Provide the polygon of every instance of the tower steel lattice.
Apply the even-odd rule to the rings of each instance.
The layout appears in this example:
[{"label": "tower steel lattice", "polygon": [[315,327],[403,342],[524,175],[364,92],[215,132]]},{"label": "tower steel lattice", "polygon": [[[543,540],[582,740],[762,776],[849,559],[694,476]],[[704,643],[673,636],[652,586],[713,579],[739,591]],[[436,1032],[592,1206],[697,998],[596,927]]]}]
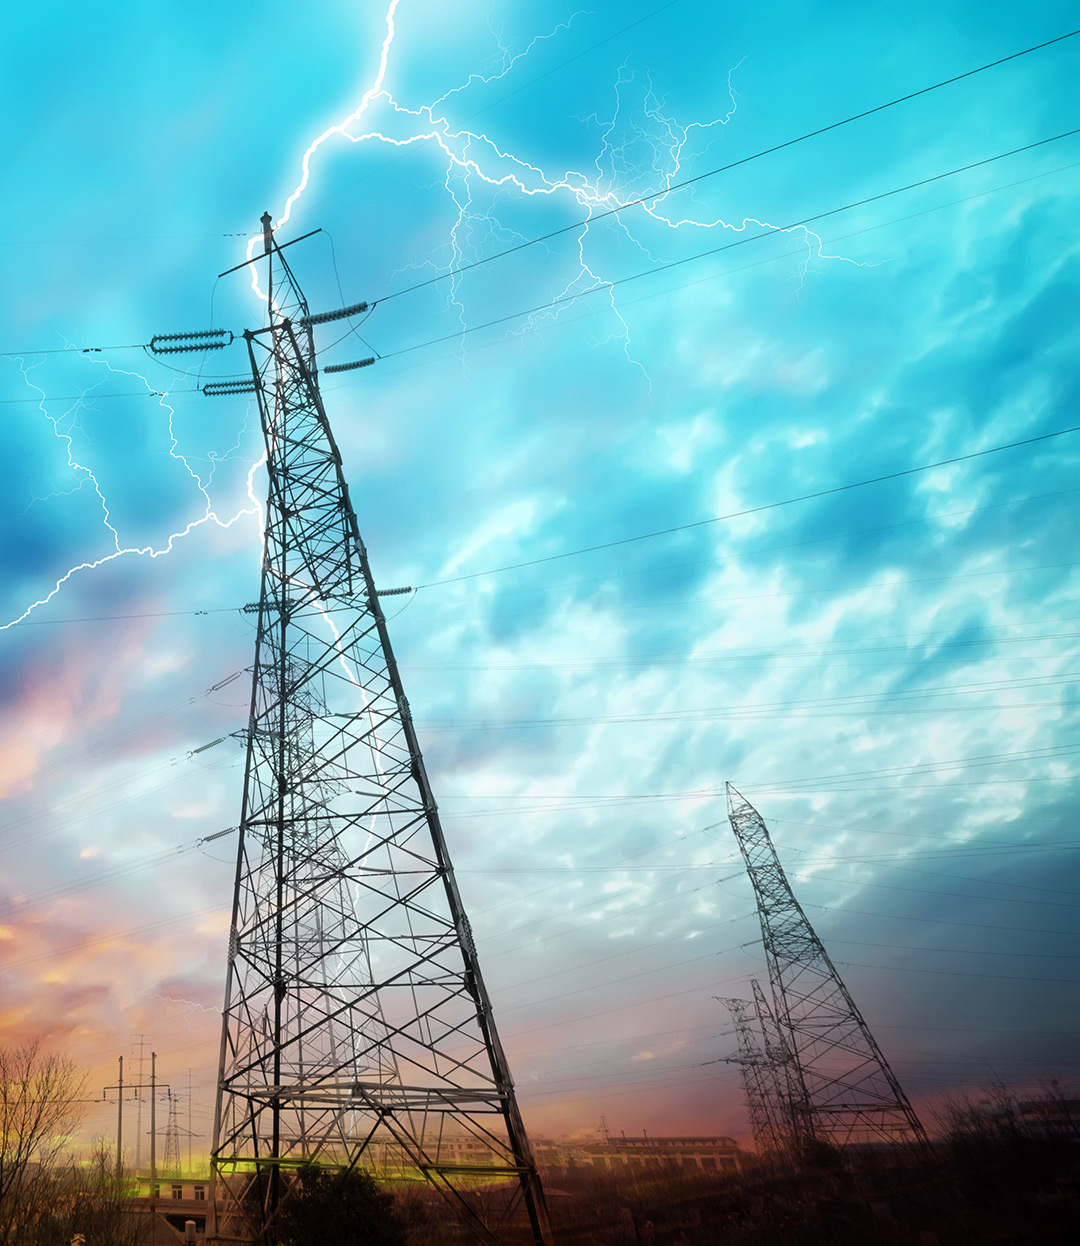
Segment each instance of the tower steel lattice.
[{"label": "tower steel lattice", "polygon": [[178,1177],[181,1173],[180,1141],[177,1107],[177,1099],[167,1090],[168,1114],[162,1168],[162,1174],[167,1177]]},{"label": "tower steel lattice", "polygon": [[783,1098],[777,1093],[776,1066],[759,1041],[750,1017],[748,1002],[737,998],[723,998],[719,1001],[729,1010],[736,1031],[737,1053],[727,1061],[739,1064],[749,1119],[757,1151],[764,1158],[774,1157],[786,1149],[789,1141]]},{"label": "tower steel lattice", "polygon": [[798,1149],[813,1139],[840,1144],[877,1142],[926,1141],[925,1132],[900,1085],[791,888],[761,816],[729,782],[727,789],[729,816],[755,892],[770,980],[776,1023],[784,1047],[773,1054],[783,1092],[788,1101],[792,1132]]},{"label": "tower steel lattice", "polygon": [[792,1118],[792,1104],[797,1101],[799,1083],[793,1055],[759,980],[750,979],[758,1026],[763,1039],[768,1096],[773,1106],[774,1127],[783,1149],[789,1151],[796,1146],[796,1132]]},{"label": "tower steel lattice", "polygon": [[268,488],[260,597],[256,613],[256,645],[224,1009],[212,1161],[218,1201],[217,1240],[274,1239],[274,1218],[293,1171],[312,1163],[366,1168],[382,1179],[426,1180],[441,1192],[464,1228],[480,1241],[550,1241],[544,1201],[381,606],[320,392],[312,326],[337,315],[312,316],[264,215],[264,268],[270,324],[245,333],[266,447]]}]

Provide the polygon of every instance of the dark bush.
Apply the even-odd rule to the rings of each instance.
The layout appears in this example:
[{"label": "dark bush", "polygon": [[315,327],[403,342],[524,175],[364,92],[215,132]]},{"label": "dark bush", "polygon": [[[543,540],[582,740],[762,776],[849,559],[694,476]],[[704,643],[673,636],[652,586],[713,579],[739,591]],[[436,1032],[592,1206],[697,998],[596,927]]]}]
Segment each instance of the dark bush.
[{"label": "dark bush", "polygon": [[323,1169],[314,1166],[302,1170],[282,1204],[275,1236],[282,1246],[387,1246],[405,1246],[406,1237],[404,1221],[398,1210],[393,1195],[385,1191],[366,1171]]}]

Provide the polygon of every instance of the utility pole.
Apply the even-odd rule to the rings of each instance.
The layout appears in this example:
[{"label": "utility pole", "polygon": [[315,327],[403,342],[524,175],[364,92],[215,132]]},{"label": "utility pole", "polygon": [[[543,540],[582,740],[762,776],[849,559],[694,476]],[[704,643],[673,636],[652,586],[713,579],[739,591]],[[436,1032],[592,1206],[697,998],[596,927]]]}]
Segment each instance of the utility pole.
[{"label": "utility pole", "polygon": [[116,1177],[118,1181],[122,1178],[122,1152],[123,1130],[123,1096],[124,1086],[123,1069],[124,1059],[122,1054],[119,1058],[119,1064],[118,1085],[103,1088],[102,1095],[104,1099],[108,1092],[115,1090],[118,1095],[117,1103],[118,1107],[117,1124],[116,1169]]},{"label": "utility pole", "polygon": [[188,1172],[194,1172],[192,1150],[193,1141],[192,1120],[192,1068],[187,1069],[187,1148]]},{"label": "utility pole", "polygon": [[152,1198],[157,1196],[156,1177],[156,1097],[158,1086],[156,1075],[156,1053],[151,1052],[151,1079],[149,1084],[125,1082],[123,1075],[124,1058],[120,1055],[118,1085],[103,1088],[103,1099],[109,1091],[116,1091],[118,1095],[117,1144],[116,1175],[119,1180],[122,1176],[123,1102],[123,1095],[125,1088],[131,1092],[134,1099],[141,1103],[139,1096],[140,1092],[150,1090],[151,1114],[150,1194]]},{"label": "utility pole", "polygon": [[[135,1167],[136,1173],[141,1167],[142,1123],[142,1099],[139,1095],[136,1102],[136,1144]],[[139,1083],[143,1082],[145,1069],[145,1046],[148,1035],[140,1034],[136,1036],[138,1044],[136,1079]],[[132,1055],[136,1054],[133,1048]]]},{"label": "utility pole", "polygon": [[[256,618],[256,644],[215,1111],[209,1237],[243,1237],[245,1210],[253,1208],[268,1238],[292,1171],[309,1164],[369,1168],[407,1180],[427,1179],[475,1240],[551,1242],[544,1200],[382,609],[318,383],[314,326],[366,311],[366,303],[313,317],[265,215],[259,267],[270,323],[245,334],[253,381],[204,386],[207,395],[250,391],[256,395],[267,451],[268,494],[260,598],[245,610]],[[209,333],[155,338],[162,349],[186,349]],[[374,361],[326,368],[339,372]]]},{"label": "utility pole", "polygon": [[156,1175],[156,1094],[157,1090],[156,1075],[156,1052],[151,1052],[151,1078],[150,1085],[151,1107],[151,1127],[150,1132],[151,1140],[150,1163],[150,1193],[151,1199],[157,1198],[158,1192]]},{"label": "utility pole", "polygon": [[792,890],[760,813],[728,782],[727,795],[730,821],[743,855],[756,898],[773,999],[773,1012],[786,1052],[773,1054],[783,1071],[792,1128],[798,1150],[814,1140],[842,1145],[853,1142],[926,1142],[926,1134],[899,1083]]}]

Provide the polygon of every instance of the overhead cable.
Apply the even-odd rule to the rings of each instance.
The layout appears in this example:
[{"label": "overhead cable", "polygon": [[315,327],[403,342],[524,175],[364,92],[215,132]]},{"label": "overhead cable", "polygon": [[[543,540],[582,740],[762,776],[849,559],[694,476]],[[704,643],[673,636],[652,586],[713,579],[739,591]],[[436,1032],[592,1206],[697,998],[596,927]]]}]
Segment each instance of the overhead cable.
[{"label": "overhead cable", "polygon": [[382,297],[376,302],[384,302],[415,291],[572,231],[587,226],[636,206],[651,202],[674,192],[827,133],[960,81],[1079,35],[1080,28],[933,84],[757,152],[751,155],[684,180],[590,216],[582,220],[472,262],[455,267],[407,288]]},{"label": "overhead cable", "polygon": [[824,489],[722,515],[541,557],[416,585],[417,590],[449,584],[545,563],[727,521],[908,476],[1067,435],[1080,431],[1080,426],[1073,426],[934,462]]},{"label": "overhead cable", "polygon": [[747,236],[715,248],[656,266],[628,276],[600,282],[585,290],[561,296],[546,303],[505,315],[480,325],[468,327],[394,351],[382,353],[380,359],[390,359],[430,346],[457,340],[466,335],[575,302],[597,292],[610,290],[641,278],[655,275],[762,239],[791,231],[838,214],[912,190],[1078,134],[1077,128],[962,166],[835,208],[808,216],[782,226],[770,227],[757,234]]}]

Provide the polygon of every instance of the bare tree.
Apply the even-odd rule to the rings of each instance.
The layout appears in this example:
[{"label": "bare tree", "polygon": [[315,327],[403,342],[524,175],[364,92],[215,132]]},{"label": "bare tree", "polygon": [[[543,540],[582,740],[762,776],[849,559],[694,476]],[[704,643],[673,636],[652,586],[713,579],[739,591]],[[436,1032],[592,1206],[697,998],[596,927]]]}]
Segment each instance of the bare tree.
[{"label": "bare tree", "polygon": [[114,1157],[101,1139],[95,1141],[88,1163],[73,1165],[63,1174],[58,1173],[55,1182],[56,1195],[51,1212],[39,1220],[41,1242],[68,1243],[81,1238],[90,1246],[106,1243],[110,1246],[146,1246],[153,1234],[153,1217],[133,1205],[130,1183],[123,1175],[116,1177]]},{"label": "bare tree", "polygon": [[35,1223],[47,1211],[53,1198],[55,1173],[73,1130],[82,1115],[85,1074],[64,1055],[42,1053],[39,1042],[32,1040],[15,1047],[0,1048],[0,1246],[18,1241],[24,1228]]}]

